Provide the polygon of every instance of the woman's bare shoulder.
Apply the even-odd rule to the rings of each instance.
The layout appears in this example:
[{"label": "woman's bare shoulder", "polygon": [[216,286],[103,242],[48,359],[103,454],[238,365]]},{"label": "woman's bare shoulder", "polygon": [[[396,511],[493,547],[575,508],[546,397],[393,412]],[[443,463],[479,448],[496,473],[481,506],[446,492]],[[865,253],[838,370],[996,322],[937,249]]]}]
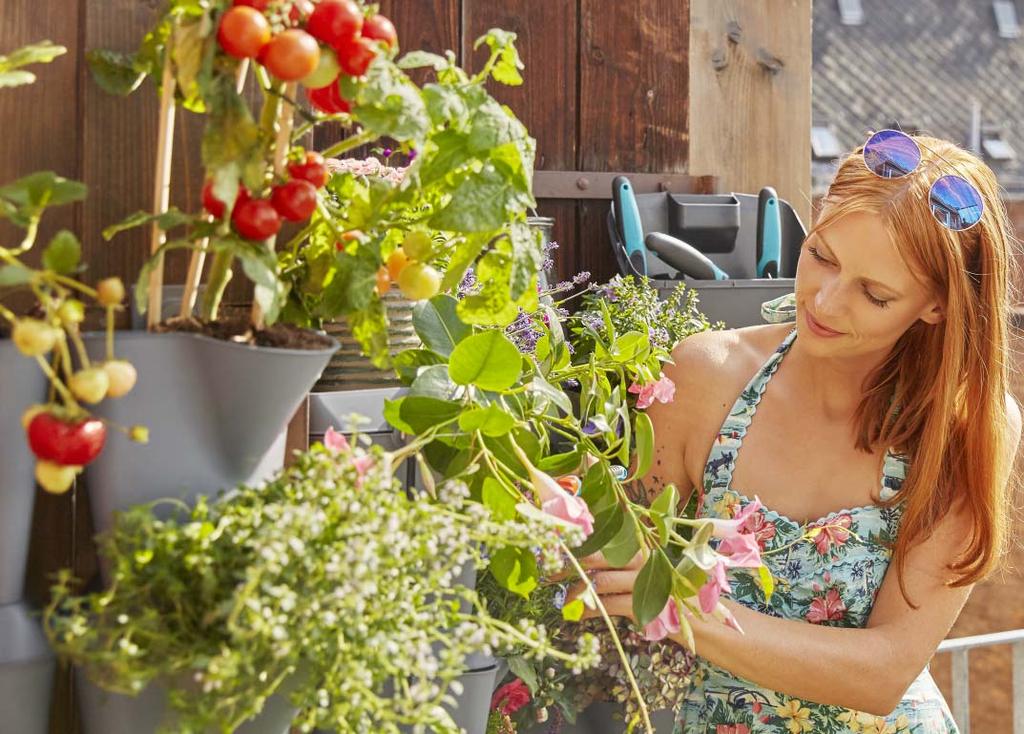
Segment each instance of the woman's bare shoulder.
[{"label": "woman's bare shoulder", "polygon": [[665,372],[677,384],[677,390],[687,393],[692,402],[687,405],[708,402],[697,398],[701,395],[711,398],[721,389],[731,391],[735,380],[748,381],[753,373],[778,346],[792,327],[772,324],[721,330],[711,330],[695,333],[682,340],[672,352],[673,364],[666,366]]}]

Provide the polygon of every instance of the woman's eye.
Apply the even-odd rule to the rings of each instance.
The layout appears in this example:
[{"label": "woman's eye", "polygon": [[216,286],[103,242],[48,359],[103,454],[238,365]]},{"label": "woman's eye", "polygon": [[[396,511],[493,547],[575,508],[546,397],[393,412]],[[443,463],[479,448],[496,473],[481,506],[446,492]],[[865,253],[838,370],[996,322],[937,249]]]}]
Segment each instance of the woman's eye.
[{"label": "woman's eye", "polygon": [[829,261],[821,256],[816,247],[810,246],[808,250],[815,259],[820,262],[826,263]]},{"label": "woman's eye", "polygon": [[889,302],[885,300],[878,299],[873,296],[866,290],[864,292],[867,298],[875,305],[882,308],[886,308],[889,306]]}]

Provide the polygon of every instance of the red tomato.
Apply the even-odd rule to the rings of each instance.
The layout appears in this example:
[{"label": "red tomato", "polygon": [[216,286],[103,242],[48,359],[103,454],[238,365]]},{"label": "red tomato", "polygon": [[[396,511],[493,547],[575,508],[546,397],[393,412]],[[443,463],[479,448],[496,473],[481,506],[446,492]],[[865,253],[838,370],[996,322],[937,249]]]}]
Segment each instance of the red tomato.
[{"label": "red tomato", "polygon": [[346,113],[350,111],[352,106],[342,96],[336,79],[335,82],[324,87],[316,89],[306,89],[307,98],[312,106],[317,110],[329,114],[335,114]]},{"label": "red tomato", "polygon": [[376,14],[365,21],[361,32],[363,37],[378,41],[382,41],[390,48],[394,47],[397,41],[397,33],[395,28],[391,21],[386,17],[380,14]]},{"label": "red tomato", "polygon": [[106,426],[99,420],[91,418],[73,422],[67,422],[48,412],[43,412],[36,415],[29,424],[27,433],[29,445],[33,453],[40,459],[62,465],[84,466],[94,460],[102,450],[106,436]]},{"label": "red tomato", "polygon": [[239,234],[248,239],[262,241],[274,235],[279,231],[281,224],[280,216],[269,201],[261,199],[250,199],[236,206],[232,214],[232,221]]},{"label": "red tomato", "polygon": [[294,0],[289,15],[289,19],[292,23],[299,24],[305,21],[314,10],[314,6],[311,0]]},{"label": "red tomato", "polygon": [[233,0],[233,6],[246,6],[254,8],[260,11],[265,11],[268,7],[270,3],[270,0]]},{"label": "red tomato", "polygon": [[268,43],[261,62],[274,77],[284,81],[296,81],[307,76],[317,69],[320,58],[320,49],[316,40],[308,33],[299,29],[288,29],[278,34]]},{"label": "red tomato", "polygon": [[314,151],[308,151],[304,161],[290,163],[287,170],[291,178],[307,181],[317,188],[323,187],[329,179],[329,173],[324,163],[323,155]]},{"label": "red tomato", "polygon": [[342,41],[335,48],[338,58],[339,64],[344,72],[352,76],[362,76],[377,54],[377,48],[375,42],[368,38],[359,36]]},{"label": "red tomato", "polygon": [[[204,210],[219,220],[223,218],[225,210],[225,203],[216,198],[213,189],[213,182],[210,178],[204,185],[202,192],[202,203]],[[236,197],[235,206],[250,198],[247,188],[240,183]]]},{"label": "red tomato", "polygon": [[237,58],[255,58],[270,40],[271,32],[269,23],[262,13],[251,7],[240,5],[231,8],[222,16],[218,30],[218,41],[225,52]]},{"label": "red tomato", "polygon": [[310,182],[299,179],[293,179],[283,184],[273,187],[271,202],[276,211],[284,218],[290,221],[302,221],[310,217],[316,207],[317,200],[316,193],[316,187]]},{"label": "red tomato", "polygon": [[379,297],[383,297],[389,290],[391,286],[391,280],[388,267],[386,265],[382,265],[378,270],[376,276],[376,291]]},{"label": "red tomato", "polygon": [[307,31],[318,39],[328,45],[334,47],[343,41],[359,35],[363,27],[364,17],[358,5],[350,0],[321,0],[310,15],[307,24]]},{"label": "red tomato", "polygon": [[347,243],[356,240],[362,239],[363,233],[361,230],[355,229],[357,230],[351,230],[346,232],[341,235],[341,240],[336,243],[336,251],[340,252],[344,252],[347,246]]}]

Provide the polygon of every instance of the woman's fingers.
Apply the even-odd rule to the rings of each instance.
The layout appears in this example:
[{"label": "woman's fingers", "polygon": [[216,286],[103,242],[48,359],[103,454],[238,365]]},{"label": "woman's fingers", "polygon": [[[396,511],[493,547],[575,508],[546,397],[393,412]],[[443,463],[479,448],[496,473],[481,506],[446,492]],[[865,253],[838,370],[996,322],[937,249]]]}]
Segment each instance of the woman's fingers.
[{"label": "woman's fingers", "polygon": [[[607,596],[602,596],[601,600],[609,615],[615,617],[625,617],[630,619],[634,619],[633,612],[633,601],[631,592],[626,594],[618,594]],[[600,609],[585,607],[582,619],[597,618],[601,617]]]},{"label": "woman's fingers", "polygon": [[[601,570],[614,568],[605,557],[601,551],[580,559],[580,563],[584,568]],[[645,557],[642,551],[638,551],[626,566],[617,568],[628,569],[638,569],[642,567],[645,561]]]},{"label": "woman's fingers", "polygon": [[[595,573],[591,576],[591,583],[599,595],[631,593],[636,579],[636,572],[629,570],[614,570]],[[587,587],[582,581],[571,587],[565,601],[571,601],[578,597]]]}]

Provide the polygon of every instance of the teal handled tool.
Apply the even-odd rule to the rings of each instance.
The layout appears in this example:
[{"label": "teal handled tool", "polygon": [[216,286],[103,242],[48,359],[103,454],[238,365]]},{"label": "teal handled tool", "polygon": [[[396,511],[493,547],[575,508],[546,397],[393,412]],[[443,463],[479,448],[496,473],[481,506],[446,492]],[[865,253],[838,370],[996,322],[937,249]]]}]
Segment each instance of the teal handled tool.
[{"label": "teal handled tool", "polygon": [[648,275],[643,232],[639,210],[631,183],[626,176],[616,176],[612,183],[613,204],[617,223],[622,239],[627,258],[634,271],[644,276]]},{"label": "teal handled tool", "polygon": [[729,275],[712,262],[708,257],[692,246],[685,242],[670,235],[658,232],[652,232],[647,235],[644,241],[647,248],[656,253],[662,261],[682,274],[696,279],[707,280],[728,280]]},{"label": "teal handled tool", "polygon": [[776,191],[771,187],[766,186],[759,191],[757,215],[756,250],[757,263],[755,278],[778,278],[781,255],[781,225],[779,201]]}]

